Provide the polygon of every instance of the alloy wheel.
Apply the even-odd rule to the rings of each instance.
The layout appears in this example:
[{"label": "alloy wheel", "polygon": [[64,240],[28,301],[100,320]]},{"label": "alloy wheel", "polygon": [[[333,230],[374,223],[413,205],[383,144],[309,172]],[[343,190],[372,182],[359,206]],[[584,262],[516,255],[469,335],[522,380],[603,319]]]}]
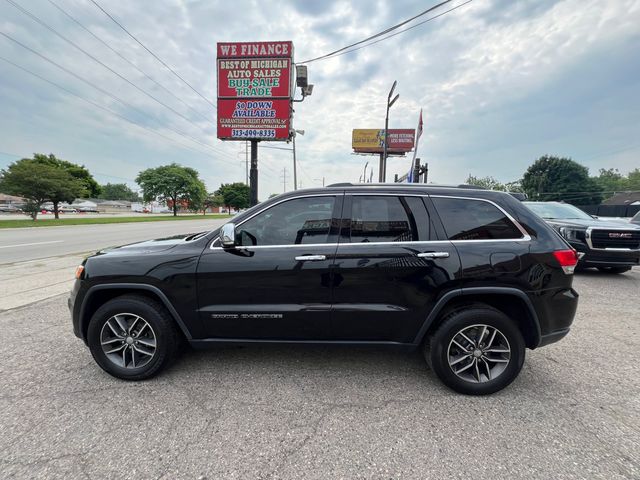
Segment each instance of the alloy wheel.
[{"label": "alloy wheel", "polygon": [[144,367],[152,360],[156,353],[157,341],[154,330],[146,320],[139,316],[131,313],[120,313],[110,317],[104,324],[101,330],[100,337],[101,346],[105,355],[111,362],[119,367],[128,369]]},{"label": "alloy wheel", "polygon": [[454,335],[447,349],[447,358],[449,366],[455,375],[466,381],[474,383],[483,383],[495,379],[505,371],[511,359],[511,351],[509,343],[503,333],[493,326],[482,324],[477,324],[463,328]]}]

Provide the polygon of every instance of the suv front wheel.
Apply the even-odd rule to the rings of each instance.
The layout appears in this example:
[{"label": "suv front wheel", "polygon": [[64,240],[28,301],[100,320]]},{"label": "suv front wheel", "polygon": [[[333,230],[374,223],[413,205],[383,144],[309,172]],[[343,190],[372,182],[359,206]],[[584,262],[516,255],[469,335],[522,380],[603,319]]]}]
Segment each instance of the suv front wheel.
[{"label": "suv front wheel", "polygon": [[180,342],[180,335],[172,318],[161,304],[151,299],[134,295],[126,295],[109,301],[100,307],[91,318],[88,329],[88,344],[93,357],[100,367],[113,376],[127,380],[142,380],[152,377],[165,367],[176,355]]},{"label": "suv front wheel", "polygon": [[463,394],[478,395],[490,394],[505,388],[517,377],[523,365],[525,356],[525,344],[521,333],[516,324],[503,313],[488,306],[479,306],[457,311],[445,317],[435,332],[425,343],[424,353],[427,361],[438,376],[448,387]]}]

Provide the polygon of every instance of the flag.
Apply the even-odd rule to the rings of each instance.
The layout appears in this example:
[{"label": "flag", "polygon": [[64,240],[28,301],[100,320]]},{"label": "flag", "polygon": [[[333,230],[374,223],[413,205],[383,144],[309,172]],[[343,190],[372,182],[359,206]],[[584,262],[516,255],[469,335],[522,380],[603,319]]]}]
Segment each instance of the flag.
[{"label": "flag", "polygon": [[423,122],[422,109],[421,109],[419,117],[418,127],[416,133],[415,145],[414,150],[413,156],[410,169],[407,175],[407,183],[413,183],[414,179],[414,174],[416,157],[420,138],[422,134],[423,130]]}]

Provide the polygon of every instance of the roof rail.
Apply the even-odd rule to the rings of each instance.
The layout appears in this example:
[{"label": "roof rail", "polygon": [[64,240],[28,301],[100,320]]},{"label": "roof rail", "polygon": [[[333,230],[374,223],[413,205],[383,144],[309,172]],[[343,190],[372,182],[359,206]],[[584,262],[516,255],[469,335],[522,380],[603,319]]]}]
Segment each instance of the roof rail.
[{"label": "roof rail", "polygon": [[488,190],[487,188],[468,184],[459,184],[455,185],[451,184],[436,184],[428,183],[430,184],[418,183],[361,183],[341,182],[328,185],[326,187],[340,187],[363,186],[375,186],[413,188],[421,187],[436,188],[459,188],[479,190]]}]

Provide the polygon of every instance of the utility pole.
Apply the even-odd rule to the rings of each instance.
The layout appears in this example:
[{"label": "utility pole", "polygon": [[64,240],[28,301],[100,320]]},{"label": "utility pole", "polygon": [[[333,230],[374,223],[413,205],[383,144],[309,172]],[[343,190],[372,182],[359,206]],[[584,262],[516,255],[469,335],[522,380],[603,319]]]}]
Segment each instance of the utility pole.
[{"label": "utility pole", "polygon": [[282,175],[283,187],[283,192],[286,192],[287,173],[286,166],[285,168],[284,166]]},{"label": "utility pole", "polygon": [[381,157],[380,173],[380,177],[379,181],[383,184],[386,180],[386,165],[388,154],[388,131],[389,115],[389,111],[392,105],[396,102],[399,97],[398,93],[393,99],[391,98],[397,84],[395,80],[389,92],[388,97],[386,109],[385,123],[384,138],[383,149],[383,153]]},{"label": "utility pole", "polygon": [[258,203],[258,140],[251,140],[251,165],[249,177],[250,183],[250,202],[251,206],[257,205]]},{"label": "utility pole", "polygon": [[367,171],[367,167],[369,162],[367,161],[365,164],[362,178],[362,182],[365,183],[367,182],[367,176],[366,178]]},{"label": "utility pole", "polygon": [[297,190],[297,178],[296,157],[296,145],[295,141],[296,137],[296,133],[294,130],[293,139],[292,137],[293,155],[293,174],[294,190]]},{"label": "utility pole", "polygon": [[245,141],[245,154],[246,174],[246,185],[249,185],[249,156],[248,145],[248,141]]},{"label": "utility pole", "polygon": [[296,143],[295,141],[297,134],[304,135],[306,130],[296,130],[294,129],[292,133],[293,167],[294,186],[294,190],[297,190],[298,186],[297,175],[297,170],[296,149]]},{"label": "utility pole", "polygon": [[415,161],[414,171],[412,176],[413,180],[413,183],[419,183],[420,174],[421,170],[420,164],[420,160],[418,157]]}]

